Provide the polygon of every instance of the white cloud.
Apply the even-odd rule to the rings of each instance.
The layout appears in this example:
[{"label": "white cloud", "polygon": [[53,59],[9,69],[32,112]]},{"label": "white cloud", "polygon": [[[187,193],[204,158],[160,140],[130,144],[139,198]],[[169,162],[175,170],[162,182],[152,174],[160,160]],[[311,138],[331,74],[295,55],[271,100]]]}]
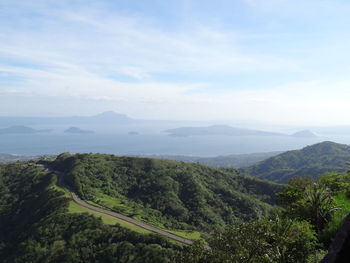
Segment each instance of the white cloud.
[{"label": "white cloud", "polygon": [[[201,25],[179,31],[165,31],[156,25],[157,22],[141,16],[126,16],[100,9],[84,8],[74,12],[64,8],[51,8],[39,1],[32,6],[13,5],[12,19],[18,19],[14,28],[5,23],[0,25],[0,56],[5,59],[0,65],[0,72],[19,78],[20,82],[0,89],[14,89],[42,96],[71,97],[95,100],[124,101],[138,108],[137,103],[146,104],[180,105],[182,103],[189,105],[203,101],[212,101],[208,98],[200,99],[186,93],[209,85],[204,83],[187,83],[177,84],[170,81],[154,81],[154,74],[192,73],[209,74],[232,74],[242,72],[248,72],[278,70],[295,67],[294,62],[263,54],[251,54],[241,51],[238,42],[240,36],[232,32],[219,31],[209,27]],[[135,79],[134,84],[117,80],[118,75],[125,75]],[[36,13],[33,20],[26,18],[26,8]],[[7,61],[12,61],[9,66]]]},{"label": "white cloud", "polygon": [[[218,78],[224,75],[250,73],[254,79],[254,73],[303,71],[302,67],[295,59],[276,56],[269,53],[260,53],[252,47],[243,47],[241,41],[250,37],[236,32],[197,24],[186,29],[165,31],[155,20],[137,15],[127,16],[116,13],[111,13],[98,7],[81,9],[72,11],[64,7],[51,8],[43,1],[36,1],[35,8],[28,3],[22,6],[21,0],[10,12],[17,23],[0,23],[0,56],[3,60],[0,64],[0,71],[22,80],[9,85],[0,87],[2,94],[13,95],[13,91],[36,96],[64,98],[68,97],[105,103],[124,113],[129,113],[136,117],[145,118],[206,119],[256,119],[272,121],[319,123],[325,122],[346,123],[346,114],[350,109],[347,102],[349,83],[336,82],[328,83],[317,81],[297,83],[270,88],[219,92],[214,89],[219,85],[214,83],[172,82],[172,80],[157,81],[156,74],[213,74]],[[25,16],[27,5],[34,9],[37,14],[33,20]],[[280,3],[287,2],[275,0],[264,6],[274,8],[281,7]],[[256,0],[248,0],[253,7],[261,6],[264,2]],[[130,76],[134,81],[128,82],[116,78]],[[91,110],[87,104],[83,111]],[[333,87],[338,92],[331,92]]]},{"label": "white cloud", "polygon": [[347,16],[350,6],[348,1],[326,0],[309,0],[305,1],[285,0],[242,0],[245,4],[251,8],[256,14],[263,15],[267,15],[266,19],[274,19],[278,18],[287,19],[299,19],[304,18],[313,19],[317,18],[315,22],[319,22],[323,23],[328,21],[322,21],[321,16],[328,20],[331,16],[334,20],[344,15]]},{"label": "white cloud", "polygon": [[240,36],[232,32],[219,31],[204,25],[192,27],[180,32],[172,31],[164,31],[145,18],[136,16],[128,17],[116,13],[111,14],[102,10],[96,11],[85,9],[76,13],[65,10],[44,10],[48,12],[53,11],[51,16],[42,18],[32,22],[34,26],[33,30],[21,24],[17,30],[4,26],[0,27],[2,33],[0,46],[1,54],[16,59],[23,59],[36,63],[41,63],[54,66],[70,64],[76,66],[83,67],[87,70],[101,74],[111,72],[116,72],[138,78],[147,78],[153,73],[205,72],[230,73],[295,69],[295,62],[291,60],[277,57],[267,54],[251,54],[241,49],[238,43]]}]

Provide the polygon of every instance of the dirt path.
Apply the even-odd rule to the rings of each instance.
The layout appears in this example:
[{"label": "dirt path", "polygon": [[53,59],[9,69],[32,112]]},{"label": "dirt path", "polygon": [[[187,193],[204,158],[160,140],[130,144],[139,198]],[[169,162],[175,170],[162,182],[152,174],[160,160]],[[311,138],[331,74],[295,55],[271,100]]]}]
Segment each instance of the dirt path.
[{"label": "dirt path", "polygon": [[103,208],[97,207],[87,203],[79,198],[69,186],[64,183],[64,178],[65,174],[59,171],[51,170],[49,170],[58,175],[59,175],[59,185],[64,188],[68,189],[74,201],[78,204],[89,209],[108,215],[125,221],[137,226],[161,235],[171,239],[182,243],[188,245],[192,245],[193,241],[184,238],[171,233],[165,231],[155,227],[136,220],[132,218],[123,215]]}]

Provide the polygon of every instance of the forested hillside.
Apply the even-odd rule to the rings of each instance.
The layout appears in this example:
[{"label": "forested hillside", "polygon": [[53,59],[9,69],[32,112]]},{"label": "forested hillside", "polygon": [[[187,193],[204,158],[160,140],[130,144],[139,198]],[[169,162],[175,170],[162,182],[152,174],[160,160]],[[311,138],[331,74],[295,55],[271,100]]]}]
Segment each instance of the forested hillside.
[{"label": "forested hillside", "polygon": [[41,167],[22,162],[6,164],[0,165],[0,262],[5,263],[19,262],[58,262],[137,262],[141,263],[148,262],[171,262],[170,259],[174,253],[175,246],[159,236],[151,235],[142,235],[123,228],[117,225],[111,226],[103,224],[101,220],[89,214],[68,213],[68,205],[69,199],[65,197],[63,193],[55,189],[54,184],[56,180],[55,175],[44,171]]},{"label": "forested hillside", "polygon": [[270,212],[275,201],[275,193],[282,189],[279,185],[240,175],[234,172],[215,169],[196,164],[188,164],[172,161],[142,158],[118,157],[112,155],[94,154],[79,154],[73,155],[61,154],[52,165],[57,169],[65,172],[69,180],[69,184],[74,187],[81,198],[143,221],[162,227],[173,229],[194,229],[209,232],[240,221],[261,217]]},{"label": "forested hillside", "polygon": [[273,181],[279,183],[286,183],[291,178],[297,176],[308,176],[316,178],[321,175],[327,172],[344,172],[349,168],[348,163],[350,159],[350,146],[331,142],[324,142],[306,147],[300,150],[289,151],[267,159],[257,164],[242,170],[244,172],[262,179]]}]

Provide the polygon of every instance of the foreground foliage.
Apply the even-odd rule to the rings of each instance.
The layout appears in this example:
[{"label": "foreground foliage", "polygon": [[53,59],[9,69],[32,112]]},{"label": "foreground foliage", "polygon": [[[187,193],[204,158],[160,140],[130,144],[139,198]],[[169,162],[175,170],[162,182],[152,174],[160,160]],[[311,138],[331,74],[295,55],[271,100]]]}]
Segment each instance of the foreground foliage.
[{"label": "foreground foliage", "polygon": [[238,224],[229,228],[221,234],[217,234],[209,241],[210,249],[206,249],[199,244],[195,246],[187,248],[188,249],[178,255],[177,262],[182,263],[264,263],[272,263],[276,262],[283,263],[301,263],[308,262],[315,256],[315,252],[318,245],[316,235],[310,224],[305,221],[299,222],[277,217],[274,219],[267,219]]},{"label": "foreground foliage", "polygon": [[349,199],[350,183],[350,172],[342,174],[334,173],[328,173],[319,177],[318,181],[314,183],[311,178],[299,177],[291,179],[282,192],[278,193],[278,202],[284,209],[283,215],[298,220],[306,220],[312,224],[324,243],[329,243],[336,230],[337,230],[345,217],[350,211]]},{"label": "foreground foliage", "polygon": [[281,207],[277,217],[237,224],[220,233],[214,234],[209,241],[210,249],[206,249],[203,245],[198,244],[185,250],[178,254],[177,262],[204,263],[210,262],[245,263],[313,263],[320,262],[345,217],[350,211],[350,201],[349,197],[350,185],[350,173],[341,174],[333,173],[321,175],[316,183],[312,178],[298,177],[291,179],[281,192],[277,194],[278,203]]},{"label": "foreground foliage", "polygon": [[310,178],[292,178],[286,188],[286,190],[278,194],[280,205],[285,208],[284,215],[295,219],[306,220],[312,224],[318,233],[320,233],[330,221],[336,209],[334,199],[331,191],[326,184],[321,184],[313,183]]}]

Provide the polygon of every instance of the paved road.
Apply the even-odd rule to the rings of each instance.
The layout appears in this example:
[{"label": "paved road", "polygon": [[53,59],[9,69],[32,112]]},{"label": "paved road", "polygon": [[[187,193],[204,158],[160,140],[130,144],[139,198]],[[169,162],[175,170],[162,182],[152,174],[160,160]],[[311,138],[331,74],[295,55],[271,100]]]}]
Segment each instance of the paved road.
[{"label": "paved road", "polygon": [[186,239],[171,233],[165,231],[155,227],[136,220],[132,218],[123,215],[115,212],[91,205],[80,199],[69,186],[64,183],[64,180],[65,174],[59,171],[51,170],[49,171],[51,171],[58,175],[59,175],[59,185],[64,188],[68,189],[72,197],[75,202],[82,206],[101,213],[123,220],[137,226],[161,235],[171,239],[182,243],[188,245],[192,245],[193,241]]}]

